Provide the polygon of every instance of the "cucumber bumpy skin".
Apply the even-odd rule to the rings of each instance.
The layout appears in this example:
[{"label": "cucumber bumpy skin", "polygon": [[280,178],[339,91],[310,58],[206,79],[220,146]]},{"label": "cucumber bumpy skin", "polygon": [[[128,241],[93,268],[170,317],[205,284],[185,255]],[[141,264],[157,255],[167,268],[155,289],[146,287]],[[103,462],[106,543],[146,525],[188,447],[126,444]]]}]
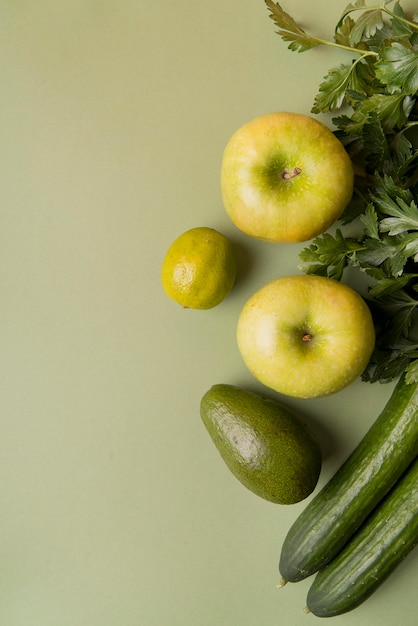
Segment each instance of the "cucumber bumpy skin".
[{"label": "cucumber bumpy skin", "polygon": [[359,444],[335,474],[307,506],[289,530],[282,547],[279,564],[279,568],[283,584],[288,581],[295,582],[305,578],[322,568],[338,553],[377,504],[395,483],[418,454],[418,383],[407,384],[403,374],[384,409]]},{"label": "cucumber bumpy skin", "polygon": [[388,577],[418,543],[418,457],[403,476],[376,508],[358,531],[338,555],[322,570],[317,574],[307,594],[307,610],[319,617],[330,617],[348,612],[362,604]]}]

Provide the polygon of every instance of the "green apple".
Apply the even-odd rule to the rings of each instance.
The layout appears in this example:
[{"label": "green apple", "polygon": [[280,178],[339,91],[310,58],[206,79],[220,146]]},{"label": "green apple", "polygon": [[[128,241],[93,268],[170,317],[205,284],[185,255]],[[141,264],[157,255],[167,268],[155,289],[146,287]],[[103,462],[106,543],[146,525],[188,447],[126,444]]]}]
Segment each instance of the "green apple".
[{"label": "green apple", "polygon": [[221,168],[221,189],[224,206],[233,223],[247,235],[273,242],[301,242],[312,238],[327,230],[340,216],[352,197],[354,176],[353,165],[343,145],[326,125],[311,116],[286,112],[277,112],[260,116],[245,124],[232,135],[224,150]]},{"label": "green apple", "polygon": [[334,279],[312,275],[294,275],[279,278],[268,283],[248,299],[240,314],[237,327],[237,339],[239,350],[245,363],[253,375],[265,385],[284,395],[302,398],[322,397],[338,392],[354,381],[364,370],[371,356],[375,343],[375,328],[369,308],[363,298],[351,287]]}]

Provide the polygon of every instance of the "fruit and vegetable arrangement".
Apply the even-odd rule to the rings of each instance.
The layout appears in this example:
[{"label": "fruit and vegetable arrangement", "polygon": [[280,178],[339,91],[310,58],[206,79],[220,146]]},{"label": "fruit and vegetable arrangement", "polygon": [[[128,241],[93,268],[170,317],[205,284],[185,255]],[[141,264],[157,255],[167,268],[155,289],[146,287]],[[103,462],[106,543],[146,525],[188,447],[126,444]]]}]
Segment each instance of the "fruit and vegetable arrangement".
[{"label": "fruit and vegetable arrangement", "polygon": [[[291,51],[304,52],[321,45],[346,51],[348,62],[328,70],[308,115],[280,112],[260,115],[237,130],[224,149],[220,181],[225,209],[235,226],[247,235],[270,243],[307,242],[300,255],[302,273],[275,279],[255,293],[243,307],[237,323],[237,344],[245,365],[259,382],[280,395],[307,399],[336,393],[360,377],[370,383],[397,382],[389,401],[361,441],[325,486],[313,497],[290,528],[282,546],[279,564],[280,586],[314,576],[306,601],[306,611],[325,618],[350,611],[366,600],[396,568],[418,542],[418,343],[414,325],[418,303],[418,18],[406,14],[399,1],[387,0],[371,7],[363,0],[348,4],[336,25],[333,40],[324,40],[308,33],[274,0],[264,0],[279,35]],[[204,425],[228,468],[245,487],[264,499],[284,505],[300,502],[314,492],[321,470],[321,446],[297,414],[280,401],[226,384],[214,384],[201,399],[200,412]],[[168,295],[187,308],[210,308],[222,302],[234,285],[236,266],[231,247],[222,235],[204,227],[182,236],[164,260],[162,282]],[[347,267],[366,279],[367,294],[363,296],[343,281]],[[333,131],[313,116],[317,114],[332,114]]]}]

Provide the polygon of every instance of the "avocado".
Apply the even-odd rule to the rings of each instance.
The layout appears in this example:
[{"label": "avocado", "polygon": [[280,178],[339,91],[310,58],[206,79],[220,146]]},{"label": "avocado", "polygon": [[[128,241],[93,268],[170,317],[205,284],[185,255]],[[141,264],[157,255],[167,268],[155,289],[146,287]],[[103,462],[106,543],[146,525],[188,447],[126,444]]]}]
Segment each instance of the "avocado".
[{"label": "avocado", "polygon": [[322,457],[319,445],[314,436],[294,411],[271,399],[235,386],[226,384],[216,384],[209,389],[201,399],[200,412],[202,420],[212,440],[230,471],[245,487],[265,500],[280,504],[291,504],[299,502],[312,493],[318,481],[321,469]]}]

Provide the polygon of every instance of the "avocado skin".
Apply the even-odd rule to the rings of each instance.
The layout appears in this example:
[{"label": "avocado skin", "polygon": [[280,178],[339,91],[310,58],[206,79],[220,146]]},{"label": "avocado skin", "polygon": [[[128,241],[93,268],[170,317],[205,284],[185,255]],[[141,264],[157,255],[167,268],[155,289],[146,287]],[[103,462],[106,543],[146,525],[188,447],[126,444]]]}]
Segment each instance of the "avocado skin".
[{"label": "avocado skin", "polygon": [[319,478],[322,462],[322,454],[317,440],[295,412],[276,401],[256,393],[244,390],[232,385],[218,384],[211,387],[202,397],[200,405],[200,416],[211,438],[222,458],[234,476],[248,489],[265,500],[280,504],[294,504],[304,499],[313,492]]}]

